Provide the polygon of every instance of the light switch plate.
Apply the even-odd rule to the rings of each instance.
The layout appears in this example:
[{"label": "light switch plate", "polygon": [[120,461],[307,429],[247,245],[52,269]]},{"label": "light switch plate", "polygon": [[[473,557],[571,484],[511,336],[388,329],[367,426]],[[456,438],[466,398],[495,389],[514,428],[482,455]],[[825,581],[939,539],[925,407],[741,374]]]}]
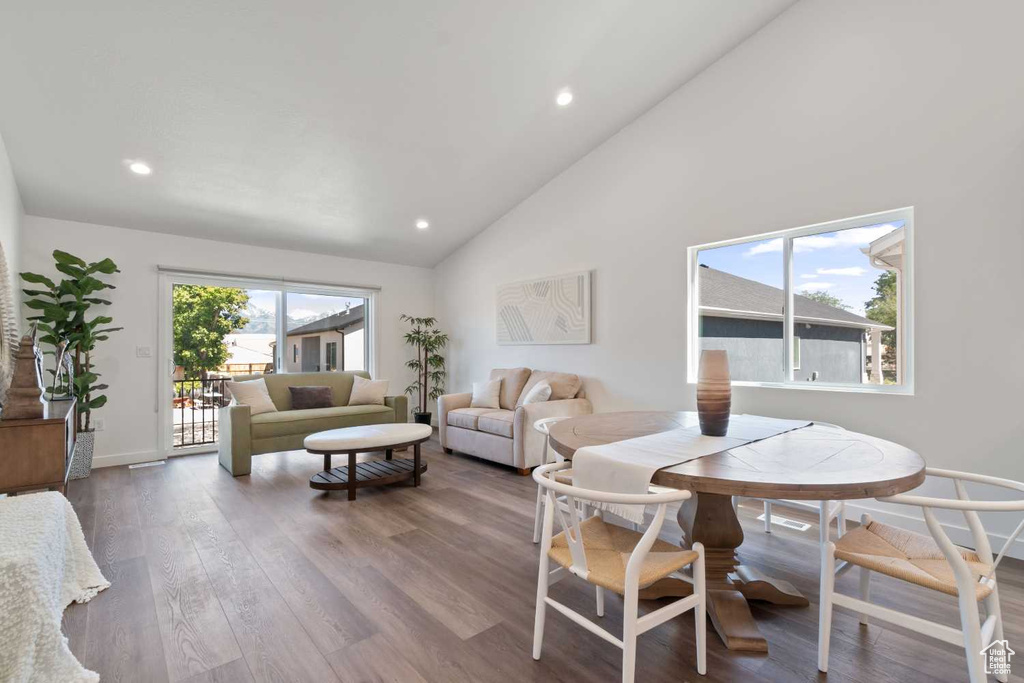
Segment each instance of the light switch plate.
[{"label": "light switch plate", "polygon": [[152,350],[150,346],[136,346],[136,353],[137,357],[142,358],[148,358],[152,356]]}]

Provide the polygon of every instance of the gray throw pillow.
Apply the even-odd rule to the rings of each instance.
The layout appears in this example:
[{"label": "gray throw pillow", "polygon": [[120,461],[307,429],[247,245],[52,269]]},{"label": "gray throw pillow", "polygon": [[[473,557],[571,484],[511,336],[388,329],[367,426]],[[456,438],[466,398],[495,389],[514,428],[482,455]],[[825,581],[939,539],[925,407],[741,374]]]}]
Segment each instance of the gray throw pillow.
[{"label": "gray throw pillow", "polygon": [[327,386],[303,386],[301,387],[288,387],[291,394],[292,409],[297,410],[333,407],[333,398],[332,389]]}]

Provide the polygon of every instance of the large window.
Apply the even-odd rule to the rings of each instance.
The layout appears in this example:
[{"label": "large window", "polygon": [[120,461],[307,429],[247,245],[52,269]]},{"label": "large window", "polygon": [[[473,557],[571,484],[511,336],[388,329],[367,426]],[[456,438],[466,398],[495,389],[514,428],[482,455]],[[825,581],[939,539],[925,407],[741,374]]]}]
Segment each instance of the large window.
[{"label": "large window", "polygon": [[909,208],[689,248],[689,382],[695,382],[701,349],[727,350],[731,375],[735,383],[806,388],[912,393],[912,248],[913,210]]},{"label": "large window", "polygon": [[230,400],[224,385],[234,378],[285,372],[329,372],[360,370],[374,371],[376,290],[285,281],[281,279],[246,277],[161,269],[160,362],[159,407],[162,425],[162,449],[166,454],[213,447],[219,437],[218,410]]}]

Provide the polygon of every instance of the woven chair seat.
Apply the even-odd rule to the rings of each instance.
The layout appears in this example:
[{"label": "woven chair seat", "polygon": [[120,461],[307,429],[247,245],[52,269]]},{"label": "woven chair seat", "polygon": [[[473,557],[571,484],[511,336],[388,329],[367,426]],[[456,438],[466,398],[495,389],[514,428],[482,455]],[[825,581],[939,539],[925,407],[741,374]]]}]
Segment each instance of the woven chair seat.
[{"label": "woven chair seat", "polygon": [[570,469],[562,470],[555,472],[554,478],[556,482],[571,486],[573,483],[573,472],[571,468]]},{"label": "woven chair seat", "polygon": [[[867,525],[846,533],[836,543],[835,557],[870,570],[954,596],[958,596],[958,590],[952,569],[939,547],[931,537],[872,521]],[[975,552],[966,549],[957,548],[975,578],[987,575],[992,566],[982,562]],[[979,581],[976,585],[976,598],[981,601],[992,592],[991,586]]]},{"label": "woven chair seat", "polygon": [[[626,568],[630,555],[642,537],[641,533],[610,524],[595,516],[581,522],[580,526],[589,574],[587,578],[589,582],[624,595]],[[697,553],[658,539],[652,547],[641,568],[639,584],[641,590],[698,559]],[[572,557],[564,531],[553,538],[549,557],[562,566],[568,568],[572,566]]]}]

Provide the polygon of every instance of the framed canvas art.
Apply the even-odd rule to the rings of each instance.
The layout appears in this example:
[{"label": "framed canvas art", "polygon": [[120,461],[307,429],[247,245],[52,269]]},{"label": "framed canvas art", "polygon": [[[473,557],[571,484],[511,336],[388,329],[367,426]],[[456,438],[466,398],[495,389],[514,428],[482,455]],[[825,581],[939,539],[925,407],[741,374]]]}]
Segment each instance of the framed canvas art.
[{"label": "framed canvas art", "polygon": [[561,344],[591,344],[591,271],[576,273],[499,285],[497,292],[496,336],[498,345]]}]

